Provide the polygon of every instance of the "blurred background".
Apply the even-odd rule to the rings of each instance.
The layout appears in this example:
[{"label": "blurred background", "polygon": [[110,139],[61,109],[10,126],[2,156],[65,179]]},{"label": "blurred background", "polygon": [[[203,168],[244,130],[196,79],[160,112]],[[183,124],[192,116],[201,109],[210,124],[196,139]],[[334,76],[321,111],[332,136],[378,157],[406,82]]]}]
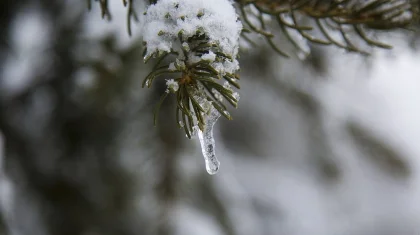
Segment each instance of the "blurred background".
[{"label": "blurred background", "polygon": [[[417,35],[409,32],[387,33],[383,40],[395,46],[393,50],[375,50],[370,57],[347,53],[335,48],[310,45],[312,53],[309,57],[285,59],[266,46],[244,49],[241,53],[241,97],[239,108],[232,112],[234,120],[228,121],[221,118],[215,126],[216,152],[221,163],[220,171],[214,176],[207,175],[198,139],[188,140],[176,126],[174,99],[167,99],[162,108],[158,127],[153,127],[152,110],[166,88],[164,78],[157,81],[151,89],[141,89],[141,82],[152,68],[143,64],[140,24],[133,24],[133,37],[128,36],[126,26],[126,9],[120,1],[110,1],[110,19],[102,20],[99,6],[95,1],[90,12],[85,1],[18,0],[1,2],[0,31],[0,234],[21,235],[190,235],[420,235],[420,76],[420,54],[417,50]],[[136,1],[135,8],[140,14],[145,10],[141,1]],[[287,42],[282,48],[292,48]]]}]

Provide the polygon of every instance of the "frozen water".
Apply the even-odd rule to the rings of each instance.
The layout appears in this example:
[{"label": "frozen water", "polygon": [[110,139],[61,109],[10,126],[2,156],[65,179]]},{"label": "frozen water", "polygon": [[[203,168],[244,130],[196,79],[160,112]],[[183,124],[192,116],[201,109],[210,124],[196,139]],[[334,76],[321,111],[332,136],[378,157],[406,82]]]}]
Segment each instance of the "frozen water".
[{"label": "frozen water", "polygon": [[221,115],[213,106],[210,112],[205,118],[205,122],[204,131],[198,130],[198,134],[201,146],[202,151],[205,161],[206,169],[209,174],[213,175],[217,173],[220,167],[220,163],[217,158],[215,152],[215,141],[213,135],[213,127],[215,123]]}]

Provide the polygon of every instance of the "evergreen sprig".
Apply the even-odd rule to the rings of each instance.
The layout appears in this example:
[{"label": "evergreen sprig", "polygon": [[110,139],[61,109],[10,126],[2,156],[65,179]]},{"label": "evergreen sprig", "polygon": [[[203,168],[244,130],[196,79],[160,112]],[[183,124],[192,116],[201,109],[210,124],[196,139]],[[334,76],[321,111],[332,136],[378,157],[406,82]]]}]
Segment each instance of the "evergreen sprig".
[{"label": "evergreen sprig", "polygon": [[[241,13],[243,22],[247,25],[248,31],[252,31],[265,37],[270,46],[281,55],[288,57],[288,55],[278,47],[274,41],[273,29],[268,29],[266,25],[268,21],[276,21],[281,31],[298,50],[303,50],[296,41],[297,39],[291,36],[290,31],[295,31],[302,36],[303,39],[309,42],[324,45],[334,45],[352,52],[358,52],[364,54],[369,54],[358,46],[351,40],[349,35],[356,35],[369,46],[390,49],[392,46],[376,40],[372,38],[368,35],[367,30],[388,30],[407,27],[416,19],[418,10],[417,1],[401,0],[373,0],[369,1],[349,0],[333,0],[329,1],[323,0],[236,0],[239,9]],[[309,25],[302,25],[298,19],[302,17],[313,20],[313,24]],[[331,34],[339,34],[341,38],[336,38]],[[322,35],[322,37],[315,36],[316,33]]]},{"label": "evergreen sprig", "polygon": [[[242,37],[257,45],[247,38],[247,33],[253,32],[263,36],[271,47],[282,56],[289,57],[277,44],[275,34],[281,32],[298,50],[306,52],[299,41],[323,45],[333,45],[351,52],[356,52],[368,55],[369,53],[364,50],[350,36],[358,36],[367,46],[389,49],[393,47],[370,36],[371,32],[407,28],[418,19],[419,5],[418,0],[254,0],[234,0],[244,26]],[[216,62],[228,61],[233,62],[237,58],[231,58],[218,49],[218,45],[209,42],[208,35],[199,32],[191,37],[184,37],[180,31],[179,40],[182,50],[162,53],[158,52],[150,54],[145,60],[156,59],[156,64],[152,71],[144,80],[143,87],[150,87],[156,78],[170,75],[175,77],[171,84],[167,83],[169,89],[162,96],[154,111],[154,123],[156,124],[159,108],[170,93],[174,94],[177,100],[176,119],[180,128],[184,128],[186,135],[190,138],[197,131],[197,127],[203,130],[205,123],[203,116],[207,115],[209,111],[209,106],[216,109],[229,120],[231,117],[222,101],[223,98],[236,108],[238,101],[238,96],[230,89],[230,85],[240,88],[236,80],[240,78],[235,74],[221,72],[214,68],[213,61],[202,60],[194,61],[187,57],[192,56],[200,57],[210,52],[214,53]],[[131,36],[131,19],[138,20],[133,7],[133,0],[122,0],[123,5],[127,7],[127,31]],[[108,8],[108,0],[95,0],[100,6],[103,18],[111,19],[111,14]],[[165,59],[171,57],[176,61],[172,64],[164,64]],[[144,0],[149,4],[155,4],[160,1],[152,0]],[[219,84],[222,79],[226,80],[229,86]],[[88,6],[90,9],[92,0],[88,0]],[[301,37],[299,38],[293,37],[292,33]],[[272,27],[272,22],[279,26]],[[189,48],[182,47],[185,43]],[[197,17],[201,17],[198,12]]]},{"label": "evergreen sprig", "polygon": [[[220,51],[219,51],[216,44],[209,43],[209,38],[205,35],[199,32],[192,37],[184,38],[181,31],[179,35],[179,45],[190,45],[187,47],[182,47],[182,57],[184,61],[178,60],[179,52],[161,53],[163,54],[154,53],[145,59],[146,63],[152,58],[156,59],[156,63],[154,67],[144,80],[142,86],[150,88],[155,79],[162,76],[175,76],[176,88],[171,87],[168,83],[168,89],[161,97],[154,110],[154,123],[156,126],[160,107],[170,93],[174,93],[177,105],[176,110],[176,119],[179,127],[184,129],[187,137],[191,138],[197,131],[196,127],[203,131],[205,124],[205,118],[211,110],[211,106],[218,110],[226,119],[231,120],[232,118],[223,102],[223,99],[227,100],[230,104],[236,108],[238,103],[238,97],[234,91],[230,88],[230,85],[239,89],[240,87],[237,81],[239,78],[238,74],[221,73],[212,66],[212,61],[202,60],[191,63],[191,56],[201,56],[215,51],[215,61],[234,60]],[[176,58],[172,64],[167,64],[162,65],[166,58],[171,57]],[[223,78],[229,85],[222,85],[219,83]]]},{"label": "evergreen sprig", "polygon": [[[274,41],[273,29],[269,30],[266,26],[267,21],[267,17],[278,22],[279,28],[284,35],[290,40],[297,49],[301,49],[295,39],[290,34],[289,30],[296,30],[302,37],[310,42],[325,45],[334,45],[352,52],[358,52],[368,54],[352,42],[349,35],[357,35],[365,42],[371,46],[389,49],[393,46],[374,40],[368,35],[367,30],[391,30],[401,28],[405,28],[418,19],[419,6],[419,2],[414,0],[235,0],[238,9],[241,13],[243,22],[249,27],[245,32],[253,31],[265,37],[269,44],[281,55],[288,57],[288,55],[279,48]],[[130,36],[132,19],[138,22],[138,17],[133,6],[133,0],[122,0],[122,2],[127,8],[127,30]],[[108,5],[108,0],[95,0],[100,5],[102,18],[106,18],[111,19],[111,15]],[[298,18],[304,16],[313,19],[315,25],[300,25]],[[318,38],[313,35],[315,31],[320,32],[324,38]],[[337,39],[331,34],[339,33],[342,39]],[[250,18],[256,19],[260,25],[255,25]],[[91,8],[92,0],[87,0],[88,8]],[[145,0],[150,4],[156,3],[156,0]],[[249,9],[253,8],[254,12]]]}]

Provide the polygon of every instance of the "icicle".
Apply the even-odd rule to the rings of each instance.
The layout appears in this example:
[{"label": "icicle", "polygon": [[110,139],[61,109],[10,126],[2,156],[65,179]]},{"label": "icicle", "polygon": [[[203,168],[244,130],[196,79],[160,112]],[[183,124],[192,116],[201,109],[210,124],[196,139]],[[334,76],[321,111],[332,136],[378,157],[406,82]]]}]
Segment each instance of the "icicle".
[{"label": "icicle", "polygon": [[213,175],[217,173],[220,167],[220,163],[217,158],[215,152],[215,141],[213,135],[213,127],[215,123],[221,115],[214,107],[211,107],[210,113],[205,117],[206,121],[205,122],[204,131],[198,130],[198,134],[201,146],[203,156],[204,156],[206,168],[207,172],[211,175]]}]

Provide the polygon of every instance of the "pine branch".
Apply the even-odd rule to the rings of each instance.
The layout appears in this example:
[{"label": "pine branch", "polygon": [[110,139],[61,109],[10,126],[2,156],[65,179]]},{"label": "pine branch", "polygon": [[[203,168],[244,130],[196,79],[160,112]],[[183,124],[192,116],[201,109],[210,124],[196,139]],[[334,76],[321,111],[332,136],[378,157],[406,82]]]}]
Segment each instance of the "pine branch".
[{"label": "pine branch", "polygon": [[[350,35],[356,35],[369,46],[390,49],[392,46],[376,40],[370,37],[368,32],[372,30],[393,30],[401,28],[408,28],[413,22],[418,20],[418,14],[419,10],[418,1],[410,0],[297,0],[235,0],[237,7],[248,30],[264,36],[269,45],[282,56],[289,57],[286,53],[279,48],[276,43],[274,33],[280,30],[298,51],[304,51],[301,47],[291,35],[291,31],[294,31],[301,35],[306,41],[317,44],[326,45],[333,45],[351,52],[358,52],[364,54],[369,54],[360,48],[350,39]],[[127,8],[127,30],[130,37],[132,33],[131,27],[133,20],[138,21],[138,17],[133,6],[133,0],[122,0],[122,2]],[[94,0],[100,5],[102,18],[111,19],[111,15],[108,5],[108,0]],[[301,25],[298,20],[304,17],[313,20],[314,25]],[[267,21],[277,21],[279,28],[270,30],[266,27]],[[322,38],[316,37],[312,32],[321,32]],[[154,4],[158,1],[152,0],[147,0],[148,4]],[[92,0],[87,0],[89,10],[90,9]],[[340,34],[339,38],[333,36],[333,34]],[[243,34],[244,39],[249,41],[245,34]],[[258,22],[259,25],[255,25],[254,21]]]},{"label": "pine branch", "polygon": [[[231,16],[226,17],[232,22],[220,21],[219,25],[228,25],[233,28],[217,34],[226,42],[222,43],[214,39],[212,30],[204,29],[208,23],[200,22],[205,12],[209,11],[215,21],[227,16],[218,14],[221,8],[192,10],[186,5],[181,10],[180,3],[194,5],[194,1],[168,1],[145,0],[150,5],[145,13],[146,23],[151,23],[149,28],[143,29],[143,34],[145,50],[144,57],[146,63],[151,59],[156,59],[156,64],[143,83],[143,87],[150,87],[155,79],[165,76],[173,79],[167,79],[168,90],[163,94],[154,111],[155,126],[160,106],[172,92],[177,100],[176,121],[189,138],[198,130],[205,130],[205,120],[211,109],[215,109],[228,119],[232,119],[222,99],[237,108],[239,95],[230,88],[231,85],[239,89],[237,70],[240,68],[236,59],[239,35],[246,40],[256,45],[247,35],[252,32],[261,35],[276,52],[285,57],[290,57],[279,45],[277,36],[280,32],[298,51],[308,54],[307,44],[317,44],[342,48],[350,52],[356,52],[366,55],[370,54],[358,44],[362,41],[370,48],[376,47],[390,50],[392,46],[375,39],[370,34],[379,31],[388,31],[409,28],[418,18],[418,1],[410,0],[254,0],[235,0],[235,6],[241,18],[237,19],[236,14],[229,1],[219,1],[232,9]],[[133,8],[133,0],[121,0],[127,8],[127,30],[131,36],[131,19],[139,20]],[[102,17],[112,17],[108,8],[108,0],[96,0],[101,8]],[[163,9],[172,9],[164,15],[154,12],[147,20],[149,9],[163,6]],[[229,34],[239,28],[238,36],[223,39],[223,34]],[[219,84],[222,79],[226,81],[225,85]],[[192,30],[190,22],[196,22]],[[181,26],[187,22],[185,31]],[[156,25],[165,29],[156,29]],[[356,35],[360,40],[354,41]],[[92,0],[88,0],[89,8]],[[226,43],[230,49],[226,51]],[[172,32],[171,28],[178,28]],[[205,7],[212,8],[210,4]],[[277,26],[273,27],[273,21]]]},{"label": "pine branch", "polygon": [[[307,42],[324,45],[334,45],[352,52],[358,52],[364,54],[368,54],[352,42],[349,35],[356,35],[369,46],[389,49],[393,47],[368,36],[368,31],[376,30],[393,30],[401,28],[406,28],[418,19],[418,5],[416,1],[404,0],[373,0],[369,1],[351,0],[291,0],[236,0],[242,16],[243,21],[250,30],[265,37],[271,46],[283,56],[288,56],[274,42],[274,33],[276,29],[267,29],[266,25],[268,21],[276,21],[280,29],[286,37],[298,50],[302,51],[295,38],[290,35],[290,31],[295,31]],[[299,20],[303,18],[312,20],[313,25],[302,25]],[[322,38],[316,37],[314,32],[321,32]],[[340,38],[332,36],[334,34],[339,34]]]},{"label": "pine branch", "polygon": [[[200,130],[204,130],[205,121],[203,117],[209,112],[212,105],[215,108],[226,118],[230,120],[232,118],[222,100],[226,99],[232,106],[237,107],[238,101],[237,94],[231,89],[229,84],[239,88],[239,84],[235,81],[239,78],[236,74],[227,73],[223,74],[213,68],[211,60],[202,60],[195,63],[186,63],[177,59],[173,63],[169,64],[161,65],[166,58],[171,57],[179,56],[178,52],[172,51],[168,53],[159,54],[155,53],[146,59],[147,62],[151,57],[156,57],[156,64],[152,70],[143,82],[143,87],[151,87],[155,79],[162,76],[175,75],[175,79],[171,80],[167,80],[168,90],[163,94],[154,111],[154,124],[157,125],[158,113],[161,105],[170,93],[174,93],[177,100],[176,119],[180,128],[184,128],[187,137],[191,138],[197,130],[195,126],[197,124]],[[210,44],[207,37],[203,37],[197,34],[196,36],[189,38],[184,38],[181,34],[179,37],[179,43],[185,45],[188,41],[188,45],[196,45],[190,49],[196,56],[202,56],[212,51],[215,51],[215,61],[222,61],[227,60],[228,56],[217,50],[217,45]],[[190,51],[184,48],[181,57],[188,59],[191,55]],[[227,84],[223,85],[218,83],[222,78],[226,80]]]},{"label": "pine branch", "polygon": [[[228,111],[224,101],[235,107],[238,106],[239,94],[233,91],[232,86],[240,88],[237,81],[239,77],[236,73],[239,68],[237,57],[239,38],[242,26],[238,20],[235,10],[229,1],[219,0],[218,2],[224,5],[228,14],[218,12],[219,6],[204,8],[202,2],[160,1],[149,7],[145,14],[145,26],[143,34],[145,48],[144,59],[146,63],[153,58],[157,61],[150,74],[143,80],[143,87],[151,87],[155,79],[166,77],[167,90],[161,97],[154,111],[154,123],[157,124],[158,114],[160,107],[170,93],[174,94],[177,105],[175,117],[179,127],[184,129],[186,136],[190,138],[200,131],[204,132],[210,126],[208,120],[217,118],[214,113],[221,115],[230,120],[232,118]],[[227,27],[220,27],[223,23]]]}]

